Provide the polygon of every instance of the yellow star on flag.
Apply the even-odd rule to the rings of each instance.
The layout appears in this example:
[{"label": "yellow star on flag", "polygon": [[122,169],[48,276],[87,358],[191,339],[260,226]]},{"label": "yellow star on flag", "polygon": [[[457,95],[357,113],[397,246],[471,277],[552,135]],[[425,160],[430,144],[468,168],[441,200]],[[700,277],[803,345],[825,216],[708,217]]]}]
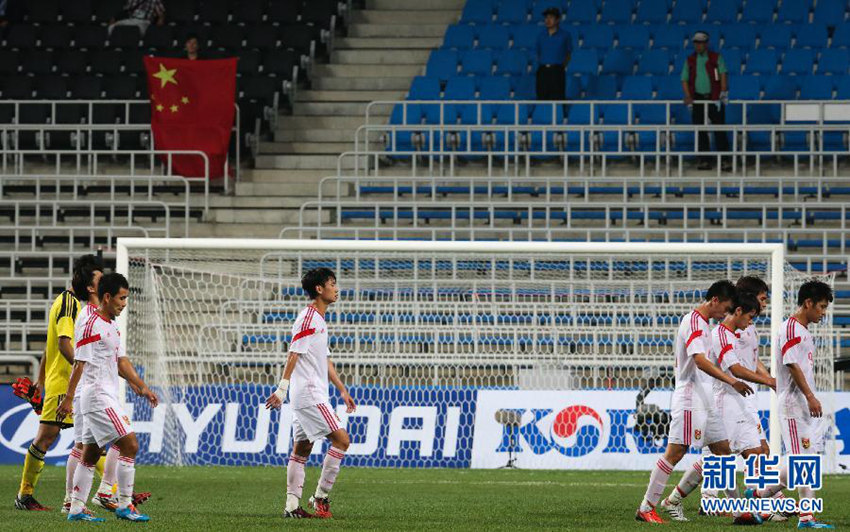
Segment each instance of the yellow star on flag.
[{"label": "yellow star on flag", "polygon": [[158,104],[156,107],[156,110],[161,112],[162,110],[163,112],[164,106],[162,104]]},{"label": "yellow star on flag", "polygon": [[170,109],[172,113],[176,113],[178,110],[178,106],[176,105],[172,105],[170,108]]},{"label": "yellow star on flag", "polygon": [[181,102],[184,104],[188,104],[189,102],[189,98],[185,96],[183,98],[182,96]]},{"label": "yellow star on flag", "polygon": [[151,76],[160,79],[161,83],[161,88],[163,88],[169,83],[178,84],[175,77],[177,70],[176,68],[170,70],[165,67],[161,62],[159,65],[159,71]]}]

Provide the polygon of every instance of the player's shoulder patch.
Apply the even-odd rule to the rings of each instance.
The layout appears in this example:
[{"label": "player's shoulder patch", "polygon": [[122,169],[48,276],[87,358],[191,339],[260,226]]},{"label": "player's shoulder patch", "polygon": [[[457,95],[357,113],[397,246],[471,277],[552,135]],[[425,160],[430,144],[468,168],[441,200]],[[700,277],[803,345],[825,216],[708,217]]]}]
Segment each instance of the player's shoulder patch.
[{"label": "player's shoulder patch", "polygon": [[79,302],[73,293],[68,290],[64,290],[57,299],[61,298],[60,308],[56,318],[56,322],[65,317],[70,317],[72,321],[76,320],[77,315],[80,309],[80,305]]}]

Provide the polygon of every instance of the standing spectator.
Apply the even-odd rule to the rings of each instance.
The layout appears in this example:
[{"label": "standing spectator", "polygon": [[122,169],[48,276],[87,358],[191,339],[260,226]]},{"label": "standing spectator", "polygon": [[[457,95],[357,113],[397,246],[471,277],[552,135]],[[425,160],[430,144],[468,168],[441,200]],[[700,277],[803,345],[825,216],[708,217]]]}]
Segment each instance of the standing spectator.
[{"label": "standing spectator", "polygon": [[566,88],[565,71],[571,57],[572,45],[571,36],[568,31],[560,29],[559,25],[561,17],[560,9],[553,7],[549,7],[543,13],[545,27],[541,31],[537,38],[536,46],[538,65],[536,76],[536,91],[538,100],[564,100],[566,96]]},{"label": "standing spectator", "polygon": [[201,58],[199,38],[197,34],[193,33],[189,33],[186,38],[184,46],[185,58],[191,60],[196,60]]},{"label": "standing spectator", "polygon": [[[725,109],[728,102],[728,79],[725,61],[719,53],[709,50],[708,44],[709,36],[707,32],[699,31],[693,35],[694,53],[689,56],[681,71],[681,80],[684,93],[684,103],[691,108],[693,124],[698,125],[709,123],[713,125],[725,124]],[[729,152],[727,131],[714,131],[716,149],[721,152]],[[698,152],[710,151],[710,140],[708,131],[701,130],[698,134]],[[712,169],[714,159],[710,157],[701,157],[698,168],[702,170]],[[731,159],[725,156],[722,161],[722,170],[731,171]],[[706,123],[706,113],[708,118]]]},{"label": "standing spectator", "polygon": [[137,26],[143,37],[151,22],[155,21],[158,26],[162,26],[165,22],[165,8],[162,0],[127,0],[121,14],[122,18],[116,21],[112,21],[109,27],[110,34],[113,27],[121,25]]}]

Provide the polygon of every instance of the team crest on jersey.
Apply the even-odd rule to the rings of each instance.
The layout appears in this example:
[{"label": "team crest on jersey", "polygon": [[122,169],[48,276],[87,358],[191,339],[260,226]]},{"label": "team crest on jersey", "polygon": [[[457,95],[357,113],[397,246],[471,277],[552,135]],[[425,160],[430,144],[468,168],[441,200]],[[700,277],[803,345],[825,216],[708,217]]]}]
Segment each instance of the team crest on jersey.
[{"label": "team crest on jersey", "polygon": [[700,440],[701,438],[702,433],[701,430],[697,429],[694,432],[694,439],[696,440]]},{"label": "team crest on jersey", "polygon": [[129,426],[130,425],[130,421],[128,416],[126,415],[123,416],[123,422],[124,420],[125,424]]},{"label": "team crest on jersey", "polygon": [[801,441],[802,445],[804,449],[808,449],[810,446],[810,440],[807,438],[802,438]]}]

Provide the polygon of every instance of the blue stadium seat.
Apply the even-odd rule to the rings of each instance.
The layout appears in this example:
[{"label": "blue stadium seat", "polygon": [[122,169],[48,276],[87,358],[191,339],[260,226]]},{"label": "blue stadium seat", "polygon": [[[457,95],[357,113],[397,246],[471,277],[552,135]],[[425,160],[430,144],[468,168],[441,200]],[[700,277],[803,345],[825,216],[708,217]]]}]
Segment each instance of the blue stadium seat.
[{"label": "blue stadium seat", "polygon": [[[510,84],[507,78],[501,77],[491,77],[489,78],[482,78],[480,83],[479,98],[485,101],[491,101],[508,100],[510,97]],[[482,117],[482,123],[489,124],[496,120],[501,106],[498,104],[483,104],[481,109]],[[483,149],[483,136],[482,132],[472,132],[472,141],[473,149],[478,150]],[[502,147],[504,142],[504,135],[497,135]]]},{"label": "blue stadium seat", "polygon": [[603,25],[596,25],[582,28],[581,32],[582,40],[582,48],[590,48],[604,50],[614,47],[614,32],[612,27]]},{"label": "blue stadium seat", "polygon": [[541,27],[534,25],[524,25],[515,27],[514,26],[513,35],[513,43],[512,48],[535,50],[536,46],[537,38],[541,31]]},{"label": "blue stadium seat", "polygon": [[678,76],[665,75],[661,77],[656,77],[656,98],[660,100],[673,100],[680,101],[683,97],[682,87]]},{"label": "blue stadium seat", "polygon": [[617,29],[618,43],[618,48],[623,48],[642,49],[649,48],[650,42],[650,32],[648,26],[636,25],[631,25],[627,26],[622,26]]},{"label": "blue stadium seat", "polygon": [[760,24],[767,24],[773,21],[774,12],[777,4],[776,0],[747,0],[742,13],[742,21]]},{"label": "blue stadium seat", "polygon": [[472,50],[464,52],[461,56],[461,70],[464,74],[469,75],[489,76],[492,72],[493,58],[492,52],[488,50]]},{"label": "blue stadium seat", "polygon": [[575,74],[586,74],[597,75],[599,68],[599,59],[597,51],[594,49],[578,49],[573,52],[569,67],[570,71]]},{"label": "blue stadium seat", "polygon": [[[603,104],[599,107],[603,125],[624,125],[628,124],[629,116],[628,106],[624,104]],[[601,151],[624,151],[627,149],[625,132],[621,131],[603,131],[601,134]]]},{"label": "blue stadium seat", "polygon": [[587,24],[596,23],[598,12],[598,6],[596,0],[594,0],[571,2],[566,16],[567,20],[573,23]]},{"label": "blue stadium seat", "polygon": [[477,48],[499,50],[508,49],[510,42],[510,31],[508,27],[497,25],[487,25],[478,28],[478,39]]},{"label": "blue stadium seat", "polygon": [[605,23],[624,24],[629,24],[631,21],[635,2],[632,0],[605,0],[601,13],[601,21]]},{"label": "blue stadium seat", "polygon": [[426,68],[427,76],[435,78],[444,81],[457,75],[458,57],[458,52],[451,50],[433,50],[430,55]]},{"label": "blue stadium seat", "polygon": [[432,77],[420,76],[416,76],[413,80],[407,99],[410,100],[436,100],[440,99],[440,91],[441,93],[440,83],[438,79]]},{"label": "blue stadium seat", "polygon": [[726,65],[729,75],[740,74],[741,70],[743,52],[741,50],[736,48],[730,48],[722,50],[722,56]]},{"label": "blue stadium seat", "polygon": [[[475,100],[475,79],[468,77],[455,77],[448,80],[445,88],[443,100]],[[474,124],[477,120],[477,111],[475,105],[467,104],[448,104],[445,108],[445,117],[447,123],[454,123],[458,120],[465,124]]]},{"label": "blue stadium seat", "polygon": [[652,26],[651,33],[653,40],[653,49],[665,48],[675,52],[681,51],[684,47],[686,36],[688,30],[685,26],[669,25]]},{"label": "blue stadium seat", "polygon": [[767,75],[776,73],[778,58],[776,51],[772,49],[761,49],[750,51],[747,57],[746,70],[746,74],[762,74]]},{"label": "blue stadium seat", "polygon": [[780,50],[784,50],[791,47],[791,41],[795,33],[796,33],[800,27],[792,25],[777,25],[767,27],[763,27],[760,35],[759,48],[775,48]]},{"label": "blue stadium seat", "polygon": [[709,5],[707,13],[706,20],[716,24],[727,24],[737,22],[740,9],[740,0],[712,0]]},{"label": "blue stadium seat", "polygon": [[[567,121],[567,125],[590,125],[599,123],[599,105],[593,106],[593,112],[590,104],[574,104],[569,107]],[[567,151],[578,151],[583,147],[584,151],[589,151],[590,145],[590,136],[587,134],[582,135],[577,131],[573,131],[567,130]]]},{"label": "blue stadium seat", "polygon": [[[643,125],[667,124],[666,107],[661,105],[638,104],[633,106],[633,116],[635,121]],[[654,131],[639,131],[635,134],[636,142],[636,149],[639,151],[656,151],[665,145],[657,145],[658,134]]]},{"label": "blue stadium seat", "polygon": [[521,50],[505,50],[497,55],[496,64],[496,75],[506,75],[523,76],[529,74],[528,69],[529,61],[527,53]]},{"label": "blue stadium seat", "polygon": [[652,80],[647,76],[629,76],[624,78],[622,87],[621,98],[625,100],[651,100],[653,96]]},{"label": "blue stadium seat", "polygon": [[465,24],[488,24],[492,22],[494,9],[493,3],[488,0],[469,0],[464,7],[460,21]]},{"label": "blue stadium seat", "polygon": [[[569,0],[536,0],[535,1],[532,7],[532,21],[537,21],[542,20],[544,11],[549,8],[552,7],[558,8],[561,12],[563,14],[567,12],[569,5]],[[594,4],[599,3],[594,0]]]},{"label": "blue stadium seat", "polygon": [[796,35],[795,48],[813,48],[817,49],[826,47],[828,39],[828,31],[825,25],[811,24],[800,28]]},{"label": "blue stadium seat", "polygon": [[782,74],[788,74],[805,75],[812,74],[814,66],[814,62],[815,54],[813,50],[809,49],[793,49],[788,51],[783,55],[782,68]]},{"label": "blue stadium seat", "polygon": [[496,18],[498,22],[504,24],[525,24],[529,18],[529,11],[530,5],[520,1],[514,1],[512,2],[503,2],[498,6]]},{"label": "blue stadium seat", "polygon": [[850,100],[850,76],[842,76],[837,80],[836,87],[837,91],[836,98],[840,100]]},{"label": "blue stadium seat", "polygon": [[635,61],[632,50],[615,49],[608,52],[605,56],[602,66],[602,74],[632,75]]},{"label": "blue stadium seat", "polygon": [[800,24],[807,23],[810,9],[812,4],[811,0],[782,0],[781,4],[778,10],[777,22],[783,23]]},{"label": "blue stadium seat", "polygon": [[834,79],[832,76],[814,75],[809,75],[804,78],[800,90],[800,98],[804,100],[828,100],[833,98],[833,85]]},{"label": "blue stadium seat", "polygon": [[705,9],[705,3],[697,1],[677,1],[673,8],[671,16],[672,23],[695,24],[702,22],[703,20]]},{"label": "blue stadium seat", "polygon": [[846,17],[847,5],[846,0],[818,0],[814,12],[812,22],[815,24],[821,24],[834,26],[838,26],[844,22]]},{"label": "blue stadium seat", "polygon": [[586,79],[585,91],[589,99],[600,100],[612,100],[617,98],[617,94],[619,87],[619,77],[610,75],[603,75],[599,76],[593,76]]},{"label": "blue stadium seat", "polygon": [[464,25],[449,25],[444,38],[443,48],[464,50],[473,48],[476,34],[474,26]]},{"label": "blue stadium seat", "polygon": [[850,52],[846,49],[839,49],[833,48],[822,50],[818,63],[818,74],[824,74],[843,75],[848,74],[848,68],[850,68]]},{"label": "blue stadium seat", "polygon": [[757,35],[755,26],[750,24],[731,24],[722,26],[720,32],[723,39],[723,48],[732,47],[747,49],[755,48]]},{"label": "blue stadium seat", "polygon": [[729,98],[735,100],[759,100],[761,90],[760,77],[756,76],[741,75],[729,76]]},{"label": "blue stadium seat", "polygon": [[[539,126],[564,124],[563,105],[536,105],[531,115],[531,123]],[[529,133],[529,147],[531,151],[543,151],[543,132],[537,131]],[[559,151],[556,147],[556,137],[562,136],[552,131],[546,132],[546,152]]]},{"label": "blue stadium seat", "polygon": [[644,51],[639,60],[637,70],[638,74],[665,75],[669,74],[671,61],[670,52],[665,49],[656,49]]},{"label": "blue stadium seat", "polygon": [[845,48],[850,47],[850,25],[845,24],[841,24],[836,27],[832,36],[832,40],[831,45],[832,48]]},{"label": "blue stadium seat", "polygon": [[662,24],[667,22],[669,7],[669,2],[652,0],[642,0],[640,3],[636,12],[635,22],[643,24]]}]

